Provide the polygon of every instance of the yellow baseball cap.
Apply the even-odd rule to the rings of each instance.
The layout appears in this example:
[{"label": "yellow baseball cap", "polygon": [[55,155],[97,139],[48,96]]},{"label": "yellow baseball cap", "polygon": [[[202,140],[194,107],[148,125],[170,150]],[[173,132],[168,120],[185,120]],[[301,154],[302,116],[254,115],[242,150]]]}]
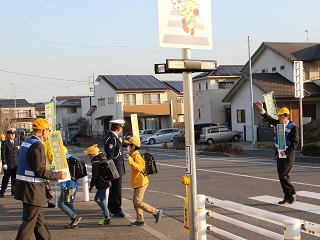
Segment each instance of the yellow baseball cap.
[{"label": "yellow baseball cap", "polygon": [[134,146],[139,147],[141,146],[141,142],[140,141],[137,137],[133,136],[134,137],[130,137],[129,140],[125,140],[125,142],[129,144],[133,144]]},{"label": "yellow baseball cap", "polygon": [[88,155],[88,154],[93,155],[95,155],[99,153],[100,151],[98,147],[98,144],[93,144],[93,145],[87,148],[87,150],[84,150],[84,153]]},{"label": "yellow baseball cap", "polygon": [[33,122],[32,127],[32,129],[40,130],[49,129],[50,127],[49,123],[46,119],[42,118],[38,118]]}]

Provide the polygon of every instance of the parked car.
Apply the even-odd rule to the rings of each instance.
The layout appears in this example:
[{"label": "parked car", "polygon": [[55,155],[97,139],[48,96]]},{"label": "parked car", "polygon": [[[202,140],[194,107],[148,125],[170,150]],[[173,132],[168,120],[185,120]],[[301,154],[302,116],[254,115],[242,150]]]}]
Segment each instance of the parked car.
[{"label": "parked car", "polygon": [[142,142],[143,138],[144,138],[148,136],[152,135],[158,130],[152,129],[146,129],[144,130],[140,130],[140,139]]},{"label": "parked car", "polygon": [[153,144],[158,143],[169,142],[173,141],[174,136],[175,137],[179,137],[181,133],[179,128],[165,128],[167,129],[162,129],[156,132],[152,135],[145,137],[142,141],[142,143],[147,144]]},{"label": "parked car", "polygon": [[[194,124],[194,131],[195,143],[200,143],[200,136],[202,128],[207,127],[214,126],[218,126],[218,124],[214,123],[201,123],[197,124]],[[185,136],[185,126],[182,127],[183,136]]]},{"label": "parked car", "polygon": [[241,132],[237,131],[231,131],[228,127],[224,126],[215,126],[211,127],[206,127],[202,128],[202,133],[201,131],[200,139],[201,143],[207,143],[208,145],[212,144],[217,141],[230,141],[228,140],[238,141],[241,137]]},{"label": "parked car", "polygon": [[131,136],[132,138],[133,134],[132,132],[128,132],[124,134],[123,137],[122,146],[127,146],[128,144],[124,141],[127,140],[128,141]]},{"label": "parked car", "polygon": [[84,134],[79,133],[75,134],[68,138],[67,142],[69,143],[67,144],[70,144],[74,142],[78,142],[77,141],[78,136],[80,138],[85,138],[89,137],[89,136],[85,134]]}]

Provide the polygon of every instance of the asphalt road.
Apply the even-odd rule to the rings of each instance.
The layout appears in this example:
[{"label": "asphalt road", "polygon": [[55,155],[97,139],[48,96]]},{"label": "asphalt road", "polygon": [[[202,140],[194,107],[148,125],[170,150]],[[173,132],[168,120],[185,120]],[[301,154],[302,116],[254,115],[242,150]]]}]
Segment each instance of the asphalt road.
[{"label": "asphalt road", "polygon": [[[319,178],[320,164],[312,163],[296,163],[291,172],[291,179],[298,193],[298,202],[291,205],[280,206],[276,203],[284,196],[277,176],[276,163],[272,151],[263,151],[253,150],[244,155],[233,157],[210,156],[196,155],[197,175],[197,193],[212,197],[221,200],[225,200],[253,207],[282,215],[320,224],[320,201],[319,197],[320,191],[320,182]],[[149,177],[150,183],[145,197],[145,201],[163,210],[167,216],[183,222],[183,206],[185,194],[185,188],[181,182],[181,177],[186,174],[185,165],[185,156],[184,152],[173,152],[159,151],[160,145],[149,147],[148,151],[153,154],[157,162],[158,174]],[[255,225],[283,235],[283,226],[271,223],[207,204],[206,208],[222,214]],[[207,217],[207,223],[211,224],[225,230],[241,236],[248,239],[271,239],[236,227],[218,220]],[[129,181],[130,174],[128,164],[126,163],[127,174],[124,178],[123,191],[123,198],[132,199],[132,192]],[[302,233],[302,239],[319,239],[319,237],[309,234]],[[81,155],[83,149],[78,149],[70,150],[76,155]],[[142,146],[141,152],[144,152],[146,146]],[[88,160],[85,156],[83,159]]]}]

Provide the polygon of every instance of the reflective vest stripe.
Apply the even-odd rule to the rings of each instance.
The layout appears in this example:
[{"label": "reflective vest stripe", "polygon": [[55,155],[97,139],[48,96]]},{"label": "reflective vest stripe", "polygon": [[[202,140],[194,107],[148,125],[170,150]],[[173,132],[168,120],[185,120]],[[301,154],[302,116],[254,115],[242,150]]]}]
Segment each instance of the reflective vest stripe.
[{"label": "reflective vest stripe", "polygon": [[45,183],[45,179],[42,178],[32,177],[20,175],[17,174],[16,177],[16,179],[32,183]]}]

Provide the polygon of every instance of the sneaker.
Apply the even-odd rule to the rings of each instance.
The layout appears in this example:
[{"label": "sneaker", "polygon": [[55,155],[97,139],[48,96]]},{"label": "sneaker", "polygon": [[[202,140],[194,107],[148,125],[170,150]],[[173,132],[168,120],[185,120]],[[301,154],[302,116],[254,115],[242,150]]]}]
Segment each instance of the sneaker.
[{"label": "sneaker", "polygon": [[100,225],[104,225],[104,223],[106,219],[104,217],[102,220],[97,223]]},{"label": "sneaker", "polygon": [[159,210],[157,214],[154,215],[155,219],[156,219],[155,222],[156,223],[158,223],[161,219],[162,214],[162,210]]},{"label": "sneaker", "polygon": [[136,226],[143,227],[144,226],[144,222],[140,222],[136,221],[132,223],[129,224],[132,226]]},{"label": "sneaker", "polygon": [[64,227],[67,229],[77,229],[78,227],[78,225],[70,223],[70,224]]},{"label": "sneaker", "polygon": [[105,219],[103,223],[103,225],[107,225],[111,224],[111,219]]},{"label": "sneaker", "polygon": [[71,223],[72,225],[76,225],[80,222],[81,218],[82,217],[77,217],[73,218]]}]

